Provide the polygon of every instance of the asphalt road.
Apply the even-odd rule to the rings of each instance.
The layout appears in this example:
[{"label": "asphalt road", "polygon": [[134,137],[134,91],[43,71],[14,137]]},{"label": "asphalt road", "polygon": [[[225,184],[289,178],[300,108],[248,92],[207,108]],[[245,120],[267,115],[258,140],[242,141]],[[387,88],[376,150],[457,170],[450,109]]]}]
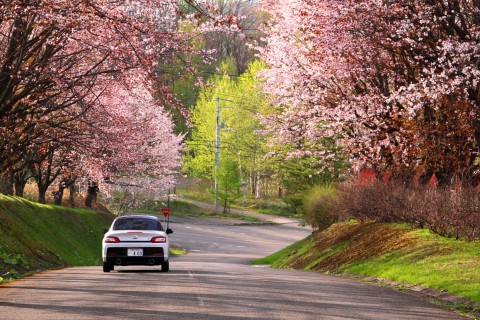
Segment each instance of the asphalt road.
[{"label": "asphalt road", "polygon": [[0,287],[0,319],[152,319],[388,319],[465,319],[457,315],[415,298],[387,288],[316,273],[287,270],[280,270],[248,265],[247,261],[273,252],[307,235],[309,231],[293,224],[271,225],[237,225],[229,221],[224,221],[189,218],[172,218],[172,241],[189,249],[189,254],[171,259],[170,273],[161,273],[156,267],[119,267],[110,273],[103,273],[101,267],[79,267],[41,273]]}]

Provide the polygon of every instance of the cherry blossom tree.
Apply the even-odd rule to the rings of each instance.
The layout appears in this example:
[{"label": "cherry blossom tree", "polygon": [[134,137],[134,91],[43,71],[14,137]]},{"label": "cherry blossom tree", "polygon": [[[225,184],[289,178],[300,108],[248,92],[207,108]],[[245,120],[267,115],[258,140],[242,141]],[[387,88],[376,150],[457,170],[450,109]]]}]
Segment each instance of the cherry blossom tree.
[{"label": "cherry blossom tree", "polygon": [[[88,112],[85,119],[81,118],[69,141],[65,139],[52,139],[35,152],[29,168],[34,174],[39,190],[39,202],[45,202],[45,193],[50,185],[57,180],[59,188],[55,193],[55,201],[60,204],[64,189],[77,180],[88,181],[91,186],[88,190],[97,192],[99,188],[107,192],[123,187],[146,190],[165,190],[173,186],[175,170],[179,167],[179,160],[183,136],[173,134],[173,125],[170,115],[164,112],[161,103],[154,99],[150,88],[152,83],[145,77],[141,78],[138,72],[130,72],[129,76],[122,81],[110,82],[108,87],[102,87],[103,92],[95,104]],[[91,206],[93,197],[90,193],[86,205]]]},{"label": "cherry blossom tree", "polygon": [[[89,162],[84,159],[89,152],[81,152],[87,148],[93,150],[98,161],[99,142],[94,141],[89,145],[77,137],[89,137],[94,140],[102,134],[90,130],[98,119],[92,118],[99,114],[102,104],[100,100],[106,92],[116,92],[113,88],[136,70],[142,74],[142,88],[148,91],[154,83],[162,101],[172,100],[169,90],[154,79],[154,68],[159,60],[167,61],[176,54],[189,50],[181,33],[174,29],[177,17],[176,4],[174,0],[82,1],[76,3],[60,0],[30,2],[16,1],[0,2],[0,93],[0,177],[7,178],[8,185],[15,172],[25,170],[27,155],[43,149],[45,145],[51,143],[52,135],[47,132],[55,131],[55,139],[59,141],[68,136],[79,126],[88,130],[83,133],[75,133],[79,145],[73,146],[73,153],[80,153],[83,163]],[[102,136],[125,141],[135,138],[137,146],[141,138],[131,135],[116,135],[112,132]],[[164,129],[167,116],[160,111],[161,117],[153,117]],[[83,170],[93,175],[92,168]],[[163,170],[172,162],[166,161]],[[100,163],[107,163],[105,158]],[[116,115],[113,111],[109,117]],[[78,154],[70,158],[77,158]]]},{"label": "cherry blossom tree", "polygon": [[98,107],[93,111],[95,120],[92,124],[90,135],[96,136],[89,146],[93,153],[81,157],[83,175],[99,182],[100,186],[107,187],[117,185],[127,185],[150,189],[160,189],[164,190],[173,187],[175,170],[180,166],[180,153],[182,146],[183,134],[177,135],[173,133],[173,125],[170,115],[165,112],[158,101],[154,99],[148,84],[132,74],[128,77],[128,81],[110,86],[103,93],[98,102]]},{"label": "cherry blossom tree", "polygon": [[479,59],[479,20],[480,6],[477,2],[464,0],[448,1],[407,0],[381,1],[372,0],[362,1],[345,0],[329,1],[297,0],[282,2],[266,0],[263,4],[273,17],[267,29],[266,46],[260,53],[270,67],[264,74],[267,89],[273,96],[280,115],[266,120],[275,136],[275,143],[292,143],[295,147],[288,156],[300,156],[310,153],[328,160],[335,155],[317,145],[322,138],[335,138],[355,164],[370,164],[380,171],[389,171],[394,175],[437,174],[444,183],[457,174],[470,179],[475,175],[478,165],[479,128],[478,99]]}]

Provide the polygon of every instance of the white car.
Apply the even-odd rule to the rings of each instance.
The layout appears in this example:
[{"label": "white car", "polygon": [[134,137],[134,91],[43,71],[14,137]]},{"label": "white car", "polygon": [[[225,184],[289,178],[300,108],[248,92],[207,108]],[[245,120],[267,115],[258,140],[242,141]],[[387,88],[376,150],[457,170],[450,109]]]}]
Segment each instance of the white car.
[{"label": "white car", "polygon": [[141,215],[128,215],[116,218],[113,222],[109,230],[105,230],[105,234],[102,243],[103,272],[108,272],[112,271],[115,265],[120,265],[124,266],[129,265],[161,265],[163,272],[169,272],[169,234],[174,232],[170,229],[164,230],[160,220],[157,216]]}]

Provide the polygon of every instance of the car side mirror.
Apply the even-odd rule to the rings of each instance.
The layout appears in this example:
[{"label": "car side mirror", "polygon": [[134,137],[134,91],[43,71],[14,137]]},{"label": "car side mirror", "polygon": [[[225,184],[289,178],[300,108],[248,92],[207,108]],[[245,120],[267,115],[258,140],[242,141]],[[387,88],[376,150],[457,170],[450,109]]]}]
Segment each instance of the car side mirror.
[{"label": "car side mirror", "polygon": [[168,235],[173,233],[173,230],[171,229],[167,229],[166,232],[167,236]]},{"label": "car side mirror", "polygon": [[105,234],[108,232],[108,228],[102,228],[102,233]]}]

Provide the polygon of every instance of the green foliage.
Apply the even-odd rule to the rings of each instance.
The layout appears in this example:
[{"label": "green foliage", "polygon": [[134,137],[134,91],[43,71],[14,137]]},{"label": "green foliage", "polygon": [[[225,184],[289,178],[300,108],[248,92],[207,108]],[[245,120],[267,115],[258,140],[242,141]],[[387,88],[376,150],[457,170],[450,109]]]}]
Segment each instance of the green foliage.
[{"label": "green foliage", "polygon": [[198,100],[192,110],[191,115],[193,126],[190,139],[186,143],[186,154],[183,160],[185,170],[192,177],[214,180],[216,125],[216,118],[217,110],[215,98],[220,98],[220,166],[224,162],[235,162],[242,173],[241,180],[246,181],[246,175],[267,177],[271,175],[272,163],[264,158],[268,151],[267,144],[267,137],[256,133],[265,128],[260,124],[257,114],[268,114],[272,112],[266,103],[265,95],[259,89],[260,80],[256,77],[256,73],[264,67],[263,63],[257,61],[253,62],[245,73],[235,79],[227,75],[232,64],[227,62],[222,65],[223,75],[218,75],[210,79],[210,84],[201,88]]},{"label": "green foliage", "polygon": [[[301,218],[301,215],[292,211],[283,200],[277,197],[265,198],[256,198],[247,192],[243,192],[238,196],[242,197],[236,199],[231,202],[231,207],[251,211],[268,214],[278,215],[290,217]],[[205,192],[205,190],[209,190],[213,187],[210,181],[198,179],[188,179],[189,183],[182,183],[181,187],[177,188],[177,193],[191,199],[212,204],[214,203],[214,194],[210,192]]]},{"label": "green foliage", "polygon": [[[162,79],[164,84],[171,88],[174,97],[186,110],[190,110],[195,104],[200,92],[200,87],[197,85],[198,77],[207,78],[216,71],[220,62],[211,61],[207,63],[201,53],[191,53],[186,56],[183,56],[177,53],[172,61],[166,62],[161,60],[157,67],[157,75]],[[170,105],[170,101],[158,94],[157,98],[163,101],[164,105],[171,115],[175,124],[174,132],[178,134],[181,133],[188,133],[190,130],[185,115],[177,105]],[[206,46],[204,38],[195,32],[193,25],[185,21],[179,26],[181,31],[192,34],[188,44],[199,51]],[[184,70],[186,66],[190,69],[193,65],[192,73],[186,73],[178,74],[178,70]],[[184,5],[184,12],[188,12],[193,9],[188,5]]]},{"label": "green foliage", "polygon": [[286,196],[285,197],[284,195],[283,200],[287,205],[289,209],[297,214],[301,214],[302,213],[303,199],[303,195],[301,194],[291,194]]},{"label": "green foliage", "polygon": [[[193,127],[190,139],[187,143],[186,152],[184,159],[184,170],[188,172],[189,176],[213,180],[214,176],[215,155],[216,111],[216,98],[220,98],[220,122],[222,126],[220,133],[220,164],[224,161],[235,161],[241,172],[241,181],[249,181],[249,190],[258,198],[261,179],[277,186],[281,185],[282,189],[286,190],[289,197],[286,201],[294,211],[300,212],[301,204],[295,196],[304,192],[315,185],[339,180],[347,165],[341,156],[342,150],[337,144],[334,138],[324,138],[309,147],[315,152],[324,150],[338,154],[333,160],[327,163],[314,156],[284,160],[288,152],[292,150],[292,146],[284,145],[272,147],[267,144],[269,138],[267,134],[259,135],[266,128],[260,122],[258,114],[266,118],[279,111],[268,104],[266,95],[261,91],[261,83],[256,74],[266,67],[263,62],[257,61],[252,62],[248,70],[238,78],[232,78],[228,75],[234,65],[227,58],[221,69],[224,74],[210,78],[209,85],[201,88],[197,101],[191,112]],[[277,156],[271,157],[265,157],[270,151]],[[264,197],[270,190],[264,190]]]},{"label": "green foliage", "polygon": [[183,160],[184,167],[184,171],[187,171],[189,176],[209,179],[213,180],[214,176],[215,156],[215,148],[216,112],[216,107],[213,98],[215,92],[210,87],[202,88],[195,106],[191,112],[191,118],[194,127],[191,133],[191,138],[186,143],[186,153]]},{"label": "green foliage", "polygon": [[[317,151],[323,149],[335,150],[337,157],[329,163],[322,161],[317,157],[312,156],[280,161],[278,169],[281,180],[281,187],[287,191],[283,201],[289,205],[290,210],[298,213],[302,213],[304,209],[304,194],[308,193],[313,188],[319,185],[324,185],[341,181],[343,176],[349,165],[345,159],[341,155],[342,149],[329,139],[324,139],[324,143],[319,143]],[[281,158],[286,156],[284,154],[289,150],[289,146],[283,146],[283,149],[277,150],[277,156]]]},{"label": "green foliage", "polygon": [[217,176],[218,184],[218,191],[217,198],[222,205],[223,205],[225,209],[229,206],[232,201],[241,197],[240,188],[241,184],[240,179],[238,172],[238,168],[237,163],[231,160],[227,160],[222,163],[219,169]]},{"label": "green foliage", "polygon": [[0,247],[0,260],[4,262],[2,263],[13,265],[19,265],[23,267],[28,267],[28,262],[24,255],[20,254],[14,254],[4,251],[5,250],[1,245]]},{"label": "green foliage", "polygon": [[349,165],[342,159],[334,162],[331,167],[325,168],[325,164],[317,158],[312,156],[313,157],[305,157],[298,159],[287,160],[282,162],[282,186],[290,192],[293,193],[301,193],[317,185],[325,184],[340,181],[343,174]]},{"label": "green foliage", "polygon": [[323,230],[331,226],[335,221],[335,211],[336,189],[330,184],[314,186],[308,193],[306,193],[303,199],[303,210],[304,220],[314,228],[314,229]]}]

